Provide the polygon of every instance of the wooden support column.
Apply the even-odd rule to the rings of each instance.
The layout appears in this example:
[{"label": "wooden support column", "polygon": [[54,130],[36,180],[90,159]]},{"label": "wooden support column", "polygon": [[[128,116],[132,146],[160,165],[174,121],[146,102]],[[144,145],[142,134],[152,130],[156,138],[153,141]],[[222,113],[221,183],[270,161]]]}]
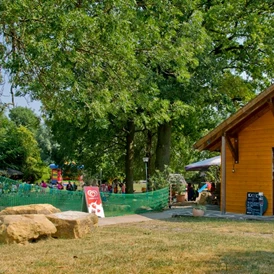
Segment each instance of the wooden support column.
[{"label": "wooden support column", "polygon": [[221,169],[222,173],[221,182],[221,213],[224,214],[226,213],[226,135],[224,132],[224,135],[222,137],[221,157]]},{"label": "wooden support column", "polygon": [[273,98],[272,98],[268,100],[268,104],[273,116],[274,116],[274,105]]}]

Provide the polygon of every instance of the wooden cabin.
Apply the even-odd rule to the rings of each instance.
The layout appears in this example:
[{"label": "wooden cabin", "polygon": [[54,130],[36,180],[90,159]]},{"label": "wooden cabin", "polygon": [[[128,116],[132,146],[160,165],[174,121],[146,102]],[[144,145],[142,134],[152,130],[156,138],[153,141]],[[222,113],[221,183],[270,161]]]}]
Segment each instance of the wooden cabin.
[{"label": "wooden cabin", "polygon": [[194,147],[199,150],[221,151],[221,209],[222,213],[229,212],[246,214],[246,208],[247,192],[262,192],[267,201],[268,206],[263,215],[274,215],[274,202],[273,198],[274,190],[274,103],[274,84],[267,89],[261,93],[246,105],[233,115],[227,119],[201,139],[197,141]]}]

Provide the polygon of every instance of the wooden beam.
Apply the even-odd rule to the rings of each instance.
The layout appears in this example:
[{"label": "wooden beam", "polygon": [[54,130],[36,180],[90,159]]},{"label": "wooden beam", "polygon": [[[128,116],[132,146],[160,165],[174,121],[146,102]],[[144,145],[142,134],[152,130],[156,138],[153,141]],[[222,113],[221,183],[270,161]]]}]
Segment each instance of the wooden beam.
[{"label": "wooden beam", "polygon": [[[231,138],[233,138],[237,137],[239,132],[243,131],[242,130],[250,125],[262,116],[267,112],[269,111],[269,108],[265,106],[258,110],[258,113],[252,115],[247,117],[246,120],[241,121],[237,126],[227,131],[227,132]],[[197,149],[201,151],[202,150],[219,151],[221,147],[221,138],[223,134],[221,130],[218,134],[216,134],[210,139],[200,145],[200,147],[194,146]]]},{"label": "wooden beam", "polygon": [[225,137],[229,148],[231,152],[235,162],[237,164],[239,160],[238,157],[238,137],[235,137],[234,140],[234,146],[231,141],[231,140],[227,134]]},{"label": "wooden beam", "polygon": [[272,113],[273,117],[274,115],[274,105],[273,98],[269,98],[271,99],[267,99],[269,100],[267,101],[270,109]]},{"label": "wooden beam", "polygon": [[263,115],[269,111],[270,110],[266,107],[262,107],[256,114],[254,114],[244,121],[238,124],[237,127],[236,127],[229,131],[230,136],[237,136],[237,134],[247,127],[253,123],[258,119],[263,116]]},{"label": "wooden beam", "polygon": [[[195,148],[201,151],[202,150],[210,148],[210,143],[216,143],[216,139],[219,139],[220,144],[221,142],[222,133],[227,132],[238,131],[239,133],[238,126],[243,124],[247,124],[247,120],[251,118],[256,115],[256,113],[260,112],[263,107],[269,110],[267,103],[270,100],[274,97],[274,84],[260,94],[230,117],[224,121],[218,126],[213,130],[194,144],[194,148]],[[273,108],[273,116],[274,114],[274,104],[270,107]]]},{"label": "wooden beam", "polygon": [[238,164],[239,162],[239,147],[238,136],[234,138],[234,146],[236,155],[234,156],[236,156],[235,159],[235,163]]}]

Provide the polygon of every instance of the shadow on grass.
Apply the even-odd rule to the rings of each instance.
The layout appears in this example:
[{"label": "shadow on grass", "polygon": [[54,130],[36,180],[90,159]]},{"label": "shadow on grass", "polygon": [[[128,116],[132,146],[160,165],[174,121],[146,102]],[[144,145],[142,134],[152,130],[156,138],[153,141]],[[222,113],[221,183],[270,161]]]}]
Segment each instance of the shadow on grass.
[{"label": "shadow on grass", "polygon": [[225,251],[221,254],[217,255],[219,259],[212,261],[205,262],[210,265],[211,271],[205,272],[208,273],[264,273],[268,274],[269,273],[273,273],[274,261],[274,252],[266,251],[257,251],[235,252],[227,252]]}]

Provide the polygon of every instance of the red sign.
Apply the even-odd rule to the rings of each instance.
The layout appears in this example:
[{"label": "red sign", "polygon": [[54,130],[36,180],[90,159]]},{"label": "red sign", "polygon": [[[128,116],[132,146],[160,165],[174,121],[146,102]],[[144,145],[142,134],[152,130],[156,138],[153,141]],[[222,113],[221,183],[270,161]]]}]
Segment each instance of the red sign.
[{"label": "red sign", "polygon": [[89,213],[94,213],[99,217],[105,218],[103,217],[105,217],[101,199],[99,189],[98,187],[89,186],[85,186],[84,189],[86,201],[87,208]]}]

